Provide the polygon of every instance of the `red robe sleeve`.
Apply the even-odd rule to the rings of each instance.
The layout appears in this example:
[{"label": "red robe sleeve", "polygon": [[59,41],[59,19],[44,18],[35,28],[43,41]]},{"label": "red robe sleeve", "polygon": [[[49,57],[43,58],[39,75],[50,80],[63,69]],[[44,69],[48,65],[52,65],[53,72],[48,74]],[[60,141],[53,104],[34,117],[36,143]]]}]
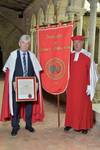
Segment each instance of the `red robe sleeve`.
[{"label": "red robe sleeve", "polygon": [[8,68],[5,74],[4,88],[3,92],[2,103],[1,111],[0,118],[1,121],[6,121],[10,119],[10,115],[9,104],[9,87],[8,89],[9,85],[9,71]]},{"label": "red robe sleeve", "polygon": [[[10,114],[9,103],[9,71],[8,68],[5,74],[4,89],[2,101],[2,104],[0,117],[0,121],[5,121],[10,120],[11,116]],[[44,115],[44,110],[43,99],[42,94],[41,96],[39,91],[38,96],[38,100],[37,102],[33,102],[34,104],[33,103],[32,114],[32,121],[33,123],[39,121],[43,121]],[[20,118],[23,118],[25,121],[25,105],[23,102],[20,106]]]}]

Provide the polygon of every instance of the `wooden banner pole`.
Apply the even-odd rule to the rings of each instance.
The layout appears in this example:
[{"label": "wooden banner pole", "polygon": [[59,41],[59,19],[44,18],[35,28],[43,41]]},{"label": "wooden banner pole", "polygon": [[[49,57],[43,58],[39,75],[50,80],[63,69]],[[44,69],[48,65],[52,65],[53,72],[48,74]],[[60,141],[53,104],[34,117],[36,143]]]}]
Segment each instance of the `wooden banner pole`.
[{"label": "wooden banner pole", "polygon": [[58,113],[58,129],[60,126],[60,95],[57,95],[57,101]]}]

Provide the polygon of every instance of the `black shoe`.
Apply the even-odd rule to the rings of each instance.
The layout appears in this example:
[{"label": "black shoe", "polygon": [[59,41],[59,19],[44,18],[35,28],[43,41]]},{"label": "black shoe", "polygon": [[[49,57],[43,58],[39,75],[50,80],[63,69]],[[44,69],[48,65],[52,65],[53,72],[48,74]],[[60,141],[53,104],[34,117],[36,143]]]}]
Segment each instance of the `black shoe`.
[{"label": "black shoe", "polygon": [[83,130],[79,130],[73,129],[77,132],[81,132]]},{"label": "black shoe", "polygon": [[83,135],[84,134],[87,134],[88,132],[88,130],[82,130]]},{"label": "black shoe", "polygon": [[26,125],[25,129],[31,132],[35,132],[35,129],[32,127],[27,127]]},{"label": "black shoe", "polygon": [[12,136],[16,136],[18,132],[18,129],[14,128],[13,128],[11,132],[11,133]]},{"label": "black shoe", "polygon": [[64,131],[68,131],[73,127],[68,126],[67,125],[64,129]]},{"label": "black shoe", "polygon": [[20,125],[18,125],[18,129],[16,130],[20,130]]}]

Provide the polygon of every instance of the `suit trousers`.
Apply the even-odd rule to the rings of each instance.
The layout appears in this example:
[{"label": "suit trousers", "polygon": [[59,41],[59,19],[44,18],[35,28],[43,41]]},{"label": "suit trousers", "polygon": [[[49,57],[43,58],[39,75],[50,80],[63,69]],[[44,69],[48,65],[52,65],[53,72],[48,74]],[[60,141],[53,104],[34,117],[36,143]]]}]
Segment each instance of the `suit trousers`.
[{"label": "suit trousers", "polygon": [[13,97],[13,109],[14,115],[12,116],[11,123],[13,128],[18,128],[19,127],[20,117],[20,113],[19,115],[20,111],[20,107],[21,103],[25,103],[25,117],[26,125],[27,127],[31,127],[32,125],[32,108],[33,102],[16,102],[16,95],[14,89],[13,90],[13,95],[12,93]]}]

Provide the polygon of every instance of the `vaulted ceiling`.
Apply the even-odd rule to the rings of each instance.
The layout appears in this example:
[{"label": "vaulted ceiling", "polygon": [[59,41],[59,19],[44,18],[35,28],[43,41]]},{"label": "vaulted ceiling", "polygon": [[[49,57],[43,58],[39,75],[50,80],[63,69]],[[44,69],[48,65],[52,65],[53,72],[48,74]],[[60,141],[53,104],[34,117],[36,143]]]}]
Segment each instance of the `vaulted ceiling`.
[{"label": "vaulted ceiling", "polygon": [[0,0],[0,8],[4,8],[11,9],[15,11],[24,11],[25,9],[33,0]]},{"label": "vaulted ceiling", "polygon": [[[0,31],[5,25],[5,23],[8,27],[9,26],[9,22],[12,26],[19,28],[18,29],[22,31],[23,28],[22,25],[20,18],[22,19],[23,17],[23,13],[26,8],[34,1],[36,0],[0,0]],[[8,30],[8,29],[5,28],[5,30],[9,31]]]}]

